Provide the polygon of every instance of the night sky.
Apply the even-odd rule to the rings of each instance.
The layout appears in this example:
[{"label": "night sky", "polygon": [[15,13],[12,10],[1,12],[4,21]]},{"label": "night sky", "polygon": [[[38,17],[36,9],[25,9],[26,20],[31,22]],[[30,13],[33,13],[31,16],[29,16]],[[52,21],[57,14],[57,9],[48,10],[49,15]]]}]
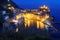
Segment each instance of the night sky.
[{"label": "night sky", "polygon": [[[20,8],[27,9],[39,8],[37,7],[45,5],[50,8],[51,12],[51,14],[50,12],[51,16],[55,16],[54,17],[55,22],[60,22],[60,0],[13,0],[11,1],[15,2]],[[55,27],[58,27],[60,30],[60,24],[56,24],[59,25]]]}]

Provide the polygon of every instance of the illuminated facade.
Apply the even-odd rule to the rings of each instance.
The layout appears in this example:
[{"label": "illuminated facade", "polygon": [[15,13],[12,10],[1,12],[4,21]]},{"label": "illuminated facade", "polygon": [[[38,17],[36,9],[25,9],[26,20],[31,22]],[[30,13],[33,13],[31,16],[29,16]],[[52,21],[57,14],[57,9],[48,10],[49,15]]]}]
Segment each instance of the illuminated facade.
[{"label": "illuminated facade", "polygon": [[[45,28],[45,24],[44,24],[46,20],[48,20],[50,18],[49,13],[50,13],[50,9],[44,5],[45,6],[40,7],[42,8],[36,9],[40,11],[35,11],[35,10],[31,12],[28,12],[25,10],[26,11],[21,14],[16,15],[16,21],[20,22],[20,21],[17,20],[19,20],[22,16],[24,19],[24,24],[26,28],[28,26],[29,28],[31,24],[34,25],[35,24],[37,29],[44,29]],[[23,10],[22,9],[22,11],[23,11]]]}]

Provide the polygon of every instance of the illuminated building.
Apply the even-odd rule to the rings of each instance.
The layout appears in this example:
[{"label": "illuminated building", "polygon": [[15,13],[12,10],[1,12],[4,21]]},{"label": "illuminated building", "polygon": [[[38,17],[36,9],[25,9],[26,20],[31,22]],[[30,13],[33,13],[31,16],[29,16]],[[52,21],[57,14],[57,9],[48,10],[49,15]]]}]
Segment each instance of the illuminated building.
[{"label": "illuminated building", "polygon": [[[23,17],[23,21],[22,22],[25,28],[27,27],[30,28],[31,26],[35,27],[36,26],[37,29],[44,29],[49,30],[47,29],[51,26],[54,31],[55,29],[52,25],[50,21],[53,19],[50,17],[50,9],[44,5],[43,7],[42,5],[42,9],[40,8],[36,10],[40,10],[38,11],[32,10],[29,12],[25,11],[27,10],[22,10],[22,14],[20,14],[16,15],[16,20],[19,22],[22,20],[18,21],[21,17]],[[23,22],[24,20],[24,24]],[[35,26],[33,26],[34,24]],[[45,10],[45,11],[44,12],[44,10]],[[24,11],[24,12],[23,13],[23,11]],[[23,26],[22,25],[22,27],[23,27]]]},{"label": "illuminated building", "polygon": [[[27,26],[30,27],[31,23],[33,23],[35,25],[36,24],[36,28],[38,28],[38,29],[44,29],[45,28],[45,24],[44,24],[45,21],[48,20],[48,18],[50,18],[49,14],[46,13],[49,12],[50,13],[50,11],[49,11],[50,9],[48,7],[45,6],[46,5],[42,6],[42,9],[40,8],[40,11],[37,11],[36,13],[35,10],[32,10],[32,12],[29,13],[29,12],[28,12],[24,10],[23,14],[19,14],[16,16],[16,20],[20,19],[22,17],[24,18],[24,24],[26,28]],[[24,12],[26,12],[25,14]],[[48,11],[46,12],[46,11]],[[37,10],[38,10],[38,9]],[[23,10],[22,10],[23,11]],[[45,11],[44,11],[45,10]],[[35,13],[34,12],[35,12]],[[37,15],[36,15],[37,14]],[[47,28],[47,27],[46,28]]]},{"label": "illuminated building", "polygon": [[[12,10],[16,10],[15,8],[21,9],[12,0],[2,0],[0,1],[0,17],[1,19],[0,19],[0,22],[2,26],[1,26],[1,29],[4,29],[5,28],[6,29],[7,27],[3,26],[3,25],[5,25],[5,21],[7,24],[6,26],[9,25],[10,23],[7,23],[7,22],[10,22],[8,20],[11,19],[14,16],[14,12],[12,12]],[[8,27],[10,27],[8,26]],[[6,21],[7,21],[7,22]]]}]

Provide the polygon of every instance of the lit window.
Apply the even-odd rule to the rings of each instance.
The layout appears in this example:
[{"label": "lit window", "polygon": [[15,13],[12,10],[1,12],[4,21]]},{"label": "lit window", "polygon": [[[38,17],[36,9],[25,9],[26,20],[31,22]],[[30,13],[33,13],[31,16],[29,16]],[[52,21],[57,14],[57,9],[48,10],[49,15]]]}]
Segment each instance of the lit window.
[{"label": "lit window", "polygon": [[6,20],[10,17],[8,16],[6,16],[5,19]]},{"label": "lit window", "polygon": [[9,6],[11,6],[11,4],[6,5]]},{"label": "lit window", "polygon": [[7,0],[9,1],[11,0]]},{"label": "lit window", "polygon": [[7,8],[10,10],[13,8],[9,7]]},{"label": "lit window", "polygon": [[6,11],[2,11],[3,16],[5,13],[6,15]]}]

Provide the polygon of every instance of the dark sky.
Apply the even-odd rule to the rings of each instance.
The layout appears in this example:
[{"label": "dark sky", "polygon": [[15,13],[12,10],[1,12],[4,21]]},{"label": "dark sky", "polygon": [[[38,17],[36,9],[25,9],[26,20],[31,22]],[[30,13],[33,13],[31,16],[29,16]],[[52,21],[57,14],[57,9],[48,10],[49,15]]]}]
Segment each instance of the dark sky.
[{"label": "dark sky", "polygon": [[60,0],[13,0],[18,6],[24,9],[27,8],[28,9],[39,8],[37,7],[45,5],[48,6],[50,8],[51,12],[51,14],[50,12],[51,16],[54,16],[56,21],[59,22],[60,22]]}]

